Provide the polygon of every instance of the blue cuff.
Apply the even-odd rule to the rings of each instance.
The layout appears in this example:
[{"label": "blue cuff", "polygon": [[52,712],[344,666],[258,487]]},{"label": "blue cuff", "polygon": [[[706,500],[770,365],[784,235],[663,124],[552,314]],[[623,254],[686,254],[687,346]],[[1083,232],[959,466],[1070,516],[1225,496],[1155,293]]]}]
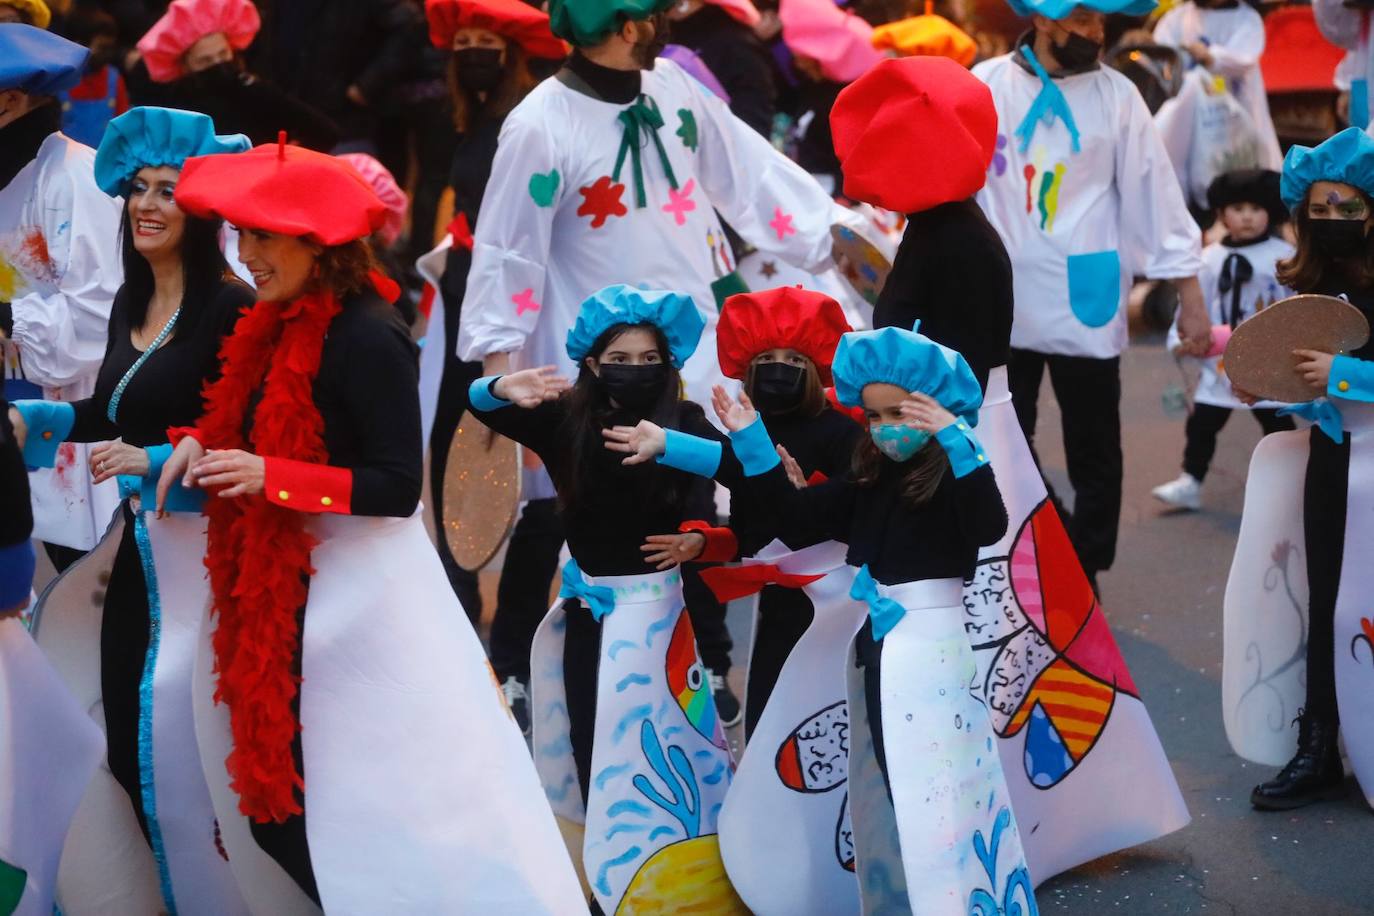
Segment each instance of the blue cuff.
[{"label": "blue cuff", "polygon": [[55,466],[58,448],[68,438],[75,421],[74,407],[68,402],[41,400],[25,400],[12,403],[22,416],[27,429],[23,458],[26,465],[31,468],[51,468]]},{"label": "blue cuff", "polygon": [[699,437],[676,430],[665,429],[665,452],[656,459],[659,464],[707,478],[713,478],[719,468],[722,452],[721,443]]},{"label": "blue cuff", "polygon": [[745,476],[750,477],[762,476],[780,463],[780,459],[761,418],[757,417],[751,425],[742,430],[730,433],[732,448],[743,469]]},{"label": "blue cuff", "polygon": [[508,406],[513,402],[499,398],[492,393],[491,388],[501,376],[491,376],[477,379],[469,387],[469,402],[472,409],[481,412],[492,412]]},{"label": "blue cuff", "polygon": [[[143,507],[148,510],[155,508],[156,502],[156,490],[163,466],[173,452],[174,448],[171,443],[145,448],[149,461],[149,472],[141,478],[136,479]],[[200,514],[207,494],[202,489],[188,489],[178,480],[168,490],[164,509],[169,512]]]},{"label": "blue cuff", "polygon": [[1374,403],[1374,362],[1344,355],[1334,357],[1329,378],[1327,393],[1329,397],[1370,403]]},{"label": "blue cuff", "polygon": [[965,421],[959,419],[956,423],[939,431],[935,437],[948,456],[955,478],[962,478],[972,473],[988,463],[986,452]]},{"label": "blue cuff", "polygon": [[20,543],[0,548],[0,609],[11,609],[26,601],[30,594],[35,574],[36,558],[31,541],[26,540]]}]

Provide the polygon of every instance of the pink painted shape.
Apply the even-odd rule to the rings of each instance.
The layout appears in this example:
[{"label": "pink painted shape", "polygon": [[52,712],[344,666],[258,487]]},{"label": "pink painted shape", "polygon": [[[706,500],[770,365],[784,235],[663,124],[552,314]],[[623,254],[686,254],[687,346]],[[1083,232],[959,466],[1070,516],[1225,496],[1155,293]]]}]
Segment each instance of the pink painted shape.
[{"label": "pink painted shape", "polygon": [[1140,696],[1138,690],[1110,630],[1101,606],[1095,603],[1086,621],[1073,641],[1062,653],[1067,659],[1092,676],[1114,686],[1119,690],[1134,696]]},{"label": "pink painted shape", "polygon": [[780,207],[776,207],[774,218],[770,222],[770,226],[776,232],[779,241],[785,240],[788,235],[793,235],[797,234],[797,230],[793,226],[793,215],[783,213]]},{"label": "pink painted shape", "polygon": [[511,297],[511,301],[516,305],[516,311],[517,317],[528,311],[533,312],[539,312],[542,305],[534,300],[532,288],[528,288],[516,295]]},{"label": "pink painted shape", "polygon": [[689,179],[681,189],[669,189],[670,202],[662,207],[663,211],[672,214],[678,227],[684,225],[687,219],[686,214],[696,209],[696,203],[690,199],[695,187],[694,179]]},{"label": "pink painted shape", "polygon": [[1010,560],[1012,583],[1015,597],[1034,627],[1043,634],[1047,634],[1043,597],[1039,577],[1032,525],[1027,524],[1013,548]]}]

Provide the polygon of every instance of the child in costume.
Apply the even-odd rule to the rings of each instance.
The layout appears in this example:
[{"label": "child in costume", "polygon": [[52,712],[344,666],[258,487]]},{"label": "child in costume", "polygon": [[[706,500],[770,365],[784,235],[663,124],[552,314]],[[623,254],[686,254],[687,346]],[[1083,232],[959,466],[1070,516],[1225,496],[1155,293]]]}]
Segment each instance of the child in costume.
[{"label": "child in costume", "polygon": [[[785,468],[746,394],[737,402],[718,389],[714,404],[746,477],[736,485],[774,508],[774,532],[804,531],[848,544],[847,563],[860,569],[849,594],[868,606],[869,617],[855,638],[849,688],[849,789],[857,872],[865,913],[898,907],[933,913],[963,911],[973,901],[1008,911],[1013,900],[1035,913],[1030,880],[987,710],[967,691],[976,667],[963,622],[961,589],[976,567],[979,548],[1002,538],[1008,520],[988,457],[971,431],[983,396],[976,378],[963,357],[914,331],[887,328],[844,335],[832,364],[836,397],[845,406],[863,406],[869,421],[869,435],[858,439],[851,476],[799,489],[800,473]],[[663,463],[680,466],[685,449],[650,423],[614,431],[611,446],[640,462],[658,456]],[[728,463],[699,461],[693,466],[719,475]],[[969,853],[980,843],[999,851],[984,858]]]},{"label": "child in costume", "polygon": [[[1374,629],[1367,603],[1374,587],[1369,558],[1374,535],[1368,520],[1374,477],[1374,345],[1372,341],[1345,355],[1295,350],[1295,371],[1311,386],[1315,400],[1290,410],[1314,421],[1313,429],[1265,437],[1252,459],[1242,526],[1227,592],[1226,654],[1223,669],[1223,700],[1228,736],[1240,755],[1273,765],[1291,757],[1278,775],[1253,789],[1250,802],[1261,810],[1285,810],[1344,795],[1344,773],[1338,740],[1341,736],[1365,797],[1374,801]],[[1313,148],[1295,146],[1286,156],[1281,188],[1283,200],[1295,217],[1298,247],[1293,258],[1280,264],[1278,280],[1296,291],[1343,297],[1368,319],[1374,319],[1374,262],[1369,235],[1374,222],[1374,139],[1351,127]],[[1279,574],[1296,589],[1259,589]],[[1280,663],[1285,657],[1305,658],[1305,685],[1302,665]],[[1296,749],[1287,725],[1297,711]],[[1308,593],[1305,616],[1300,602],[1304,578]]]},{"label": "child in costume", "polygon": [[[622,465],[601,443],[611,428],[652,419],[693,455],[720,450],[722,438],[695,403],[680,400],[680,371],[699,343],[705,324],[693,299],[680,293],[611,286],[586,299],[566,340],[567,357],[581,368],[572,386],[550,366],[479,379],[470,388],[470,408],[486,425],[537,453],[556,484],[572,559],[563,568],[559,599],[535,635],[531,664],[535,761],[548,796],[583,867],[597,905],[606,913],[654,910],[744,913],[721,864],[715,823],[734,767],[689,618],[684,612],[679,570],[649,571],[642,548],[648,536],[675,530],[688,518],[686,499],[697,478],[672,467]],[[682,869],[693,875],[686,882],[666,879]]]},{"label": "child in costume", "polygon": [[[988,706],[1017,818],[1038,828],[1022,839],[1032,877],[1038,883],[1090,859],[1157,838],[1188,823],[1188,812],[1154,728],[1106,623],[1106,617],[1049,496],[1011,402],[1007,370],[1013,314],[1013,278],[1005,246],[971,196],[997,173],[996,117],[987,88],[948,61],[915,59],[882,63],[843,92],[832,115],[849,196],[912,214],[875,312],[875,322],[904,328],[919,320],[924,335],[963,354],[986,392],[979,413],[979,436],[993,465],[1010,523],[1006,534],[980,551],[977,571],[963,590],[965,623],[979,668],[972,692]],[[938,167],[921,183],[893,180],[913,154]]]},{"label": "child in costume", "polygon": [[[1276,278],[1277,265],[1293,256],[1294,248],[1276,232],[1288,216],[1279,194],[1279,173],[1265,170],[1244,170],[1223,174],[1208,188],[1208,203],[1228,232],[1225,237],[1205,247],[1200,281],[1207,296],[1215,343],[1212,350],[1201,360],[1201,375],[1194,398],[1195,405],[1185,427],[1186,441],[1182,476],[1151,490],[1155,498],[1175,508],[1196,511],[1201,508],[1201,488],[1216,447],[1217,437],[1235,409],[1246,409],[1246,405],[1235,396],[1222,366],[1221,353],[1232,329],[1267,305],[1292,294]],[[1291,418],[1278,416],[1276,406],[1255,406],[1251,411],[1265,435],[1294,428]],[[1168,346],[1178,353],[1180,344],[1176,323],[1170,330]]]},{"label": "child in costume", "polygon": [[[182,165],[190,155],[240,153],[250,146],[246,136],[216,136],[211,118],[199,113],[140,106],[113,120],[95,157],[95,180],[111,200],[126,200],[122,231],[112,242],[123,252],[125,282],[115,296],[106,350],[92,396],[73,403],[19,400],[14,407],[28,433],[26,458],[33,467],[51,467],[62,442],[93,443],[90,471],[96,481],[117,480],[123,502],[109,531],[95,550],[78,561],[41,601],[39,640],[77,697],[102,706],[109,771],[97,774],[67,850],[71,861],[81,866],[64,871],[63,905],[73,911],[97,901],[131,911],[144,908],[176,910],[178,900],[203,902],[227,914],[247,912],[228,864],[215,844],[215,814],[195,744],[191,685],[199,628],[208,593],[200,562],[206,548],[200,494],[179,489],[164,518],[153,511],[155,485],[171,449],[166,430],[199,420],[205,383],[219,375],[219,347],[255,294],[231,275],[219,245],[220,220],[191,218],[172,200]],[[157,865],[154,898],[145,899],[141,865]],[[92,590],[104,594],[95,614],[90,614]],[[93,682],[88,675],[92,660],[100,676]]]}]

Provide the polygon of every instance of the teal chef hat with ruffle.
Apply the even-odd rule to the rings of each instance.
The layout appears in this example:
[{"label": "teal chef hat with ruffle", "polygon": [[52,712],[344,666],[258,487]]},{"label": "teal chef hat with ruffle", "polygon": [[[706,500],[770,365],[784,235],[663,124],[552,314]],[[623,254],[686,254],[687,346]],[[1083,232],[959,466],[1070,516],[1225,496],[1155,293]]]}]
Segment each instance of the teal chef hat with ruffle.
[{"label": "teal chef hat with ruffle", "polygon": [[971,426],[976,426],[983,395],[979,382],[963,356],[919,333],[919,321],[912,331],[890,326],[877,330],[845,333],[841,338],[832,366],[835,394],[840,403],[849,407],[862,406],[862,393],[865,386],[876,383],[893,384],[907,391],[925,393]]},{"label": "teal chef hat with ruffle", "polygon": [[1360,129],[1351,127],[1336,134],[1315,147],[1292,146],[1284,159],[1280,190],[1285,205],[1295,214],[1304,204],[1309,190],[1316,181],[1329,181],[1350,184],[1374,198],[1374,139]]},{"label": "teal chef hat with ruffle", "polygon": [[205,114],[161,107],[144,106],[134,108],[110,121],[96,154],[94,172],[96,183],[111,198],[125,195],[133,178],[141,168],[166,166],[180,169],[187,158],[215,154],[244,152],[252,146],[250,140],[242,134],[216,135],[213,120]]},{"label": "teal chef hat with ruffle", "polygon": [[1106,14],[1118,13],[1130,16],[1141,16],[1150,13],[1157,5],[1157,0],[1008,0],[1009,4],[1016,15],[1024,17],[1039,15],[1055,20],[1067,17],[1075,7],[1083,7]]},{"label": "teal chef hat with ruffle", "polygon": [[705,327],[705,322],[690,296],[682,293],[659,290],[642,290],[618,284],[603,288],[582,303],[575,324],[567,335],[566,350],[573,363],[580,363],[590,352],[597,339],[609,329],[620,324],[651,324],[661,330],[669,344],[671,364],[680,369],[695,351]]},{"label": "teal chef hat with ruffle", "polygon": [[552,32],[578,48],[597,45],[618,28],[625,20],[642,20],[667,10],[676,0],[551,0],[548,10]]}]

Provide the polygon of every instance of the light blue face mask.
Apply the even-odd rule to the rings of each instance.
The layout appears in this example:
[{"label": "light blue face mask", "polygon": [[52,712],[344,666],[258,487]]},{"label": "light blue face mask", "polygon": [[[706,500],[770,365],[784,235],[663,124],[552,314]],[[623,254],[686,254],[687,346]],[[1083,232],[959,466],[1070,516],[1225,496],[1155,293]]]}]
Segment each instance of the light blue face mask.
[{"label": "light blue face mask", "polygon": [[889,458],[899,463],[907,462],[932,438],[931,432],[916,429],[905,424],[875,424],[870,426],[870,433],[875,444],[880,451]]}]

